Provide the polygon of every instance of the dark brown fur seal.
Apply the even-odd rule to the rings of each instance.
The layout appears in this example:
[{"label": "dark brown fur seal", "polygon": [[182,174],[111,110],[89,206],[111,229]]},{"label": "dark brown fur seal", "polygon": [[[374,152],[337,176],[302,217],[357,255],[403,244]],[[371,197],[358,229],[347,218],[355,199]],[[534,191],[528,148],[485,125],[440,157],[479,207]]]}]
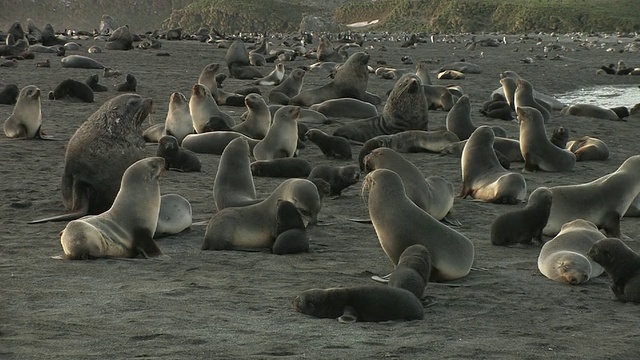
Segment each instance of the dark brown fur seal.
[{"label": "dark brown fur seal", "polygon": [[116,90],[120,92],[136,92],[137,82],[136,78],[131,74],[127,74],[126,77],[125,82],[117,85]]},{"label": "dark brown fur seal", "polygon": [[586,255],[603,267],[613,282],[611,289],[618,300],[625,302],[631,302],[640,303],[640,256],[619,239],[613,238],[601,239],[593,245]]},{"label": "dark brown fur seal", "polygon": [[329,135],[318,129],[310,129],[305,135],[307,139],[317,145],[326,157],[345,160],[352,160],[352,150],[351,145],[347,139],[341,137]]},{"label": "dark brown fur seal", "polygon": [[312,170],[312,165],[307,160],[296,157],[292,157],[290,158],[278,158],[270,160],[257,160],[250,164],[252,176],[261,177],[292,178],[307,178]]},{"label": "dark brown fur seal", "polygon": [[16,103],[19,93],[20,92],[18,86],[15,84],[9,84],[4,87],[0,92],[0,104],[8,105],[12,105]]},{"label": "dark brown fur seal", "polygon": [[359,167],[355,165],[342,166],[340,167],[328,165],[316,165],[307,177],[311,180],[318,178],[326,181],[330,186],[330,192],[328,195],[333,196],[337,196],[341,195],[341,191],[350,186],[358,182],[360,175]]},{"label": "dark brown fur seal", "polygon": [[104,92],[108,91],[107,87],[100,84],[98,84],[99,78],[98,74],[94,74],[94,75],[89,76],[85,82],[85,84],[91,88],[94,92]]},{"label": "dark brown fur seal", "polygon": [[491,241],[493,245],[500,246],[504,246],[514,244],[527,244],[531,243],[532,239],[542,242],[542,230],[546,225],[550,212],[552,200],[552,193],[548,188],[542,187],[538,187],[530,196],[526,207],[503,214],[497,217],[493,222],[491,226]]},{"label": "dark brown fur seal", "polygon": [[277,203],[276,226],[275,233],[276,238],[272,248],[272,253],[280,255],[301,253],[309,251],[309,238],[304,224],[296,207],[292,202],[285,200],[279,200]]},{"label": "dark brown fur seal", "polygon": [[423,298],[424,291],[430,277],[431,269],[431,256],[429,251],[424,245],[416,244],[408,247],[404,250],[399,259],[398,263],[389,279],[388,286],[402,288],[410,291],[419,299]]},{"label": "dark brown fur seal", "polygon": [[89,86],[84,83],[71,79],[67,79],[63,81],[50,93],[49,98],[52,100],[77,100],[89,103],[94,102],[94,92]]},{"label": "dark brown fur seal", "polygon": [[165,169],[170,170],[176,170],[184,172],[201,172],[201,162],[195,153],[187,149],[184,149],[180,147],[176,138],[170,135],[165,135],[160,138],[156,155],[165,159]]}]

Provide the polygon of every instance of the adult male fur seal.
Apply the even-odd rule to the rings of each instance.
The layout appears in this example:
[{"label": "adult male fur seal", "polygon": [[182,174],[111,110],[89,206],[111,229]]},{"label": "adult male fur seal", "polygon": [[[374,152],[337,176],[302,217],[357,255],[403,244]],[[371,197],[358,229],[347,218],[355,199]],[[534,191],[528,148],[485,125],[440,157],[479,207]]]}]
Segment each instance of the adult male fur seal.
[{"label": "adult male fur seal", "polygon": [[50,138],[44,134],[41,129],[42,123],[41,100],[41,92],[39,88],[33,85],[27,85],[20,92],[12,113],[5,121],[3,127],[5,135],[9,138],[42,139]]},{"label": "adult male fur seal", "polygon": [[304,179],[288,179],[279,185],[268,198],[256,204],[240,207],[230,207],[223,209],[214,215],[207,225],[202,250],[251,250],[271,248],[275,240],[274,232],[277,222],[277,200],[285,200],[292,202],[296,206],[306,227],[310,223],[316,223],[318,214],[321,208],[321,201],[316,186],[311,181]]},{"label": "adult male fur seal", "polygon": [[359,322],[376,322],[394,320],[421,320],[424,316],[424,309],[418,298],[409,291],[401,288],[385,286],[358,286],[356,287],[320,289],[312,289],[304,291],[293,300],[292,305],[295,310],[302,313],[320,318],[334,318],[343,323]]},{"label": "adult male fur seal", "polygon": [[401,254],[408,247],[415,244],[420,244],[426,247],[431,252],[432,270],[430,277],[430,281],[443,281],[454,280],[466,276],[469,272],[474,259],[474,247],[471,241],[463,235],[441,223],[416,205],[407,197],[402,180],[399,175],[388,169],[377,169],[367,175],[363,183],[363,190],[369,188],[368,208],[374,228],[383,249],[393,264],[397,265]]},{"label": "adult male fur seal", "polygon": [[576,157],[571,151],[559,147],[551,143],[546,134],[542,114],[535,108],[526,106],[516,108],[517,115],[520,125],[520,140],[521,152],[525,161],[524,169],[527,171],[534,171],[538,170],[551,172],[570,171],[575,167]]},{"label": "adult male fur seal", "polygon": [[369,74],[367,66],[370,56],[363,52],[356,52],[347,59],[347,61],[338,68],[334,77],[333,81],[321,87],[303,91],[291,98],[290,103],[294,105],[309,106],[331,99],[346,97],[356,98],[376,105],[381,103],[380,97],[374,94],[368,93],[366,89],[368,82]]},{"label": "adult male fur seal", "polygon": [[428,120],[428,105],[420,79],[416,75],[406,74],[397,81],[386,102],[381,115],[367,119],[357,120],[349,123],[335,130],[334,135],[344,137],[351,140],[363,142],[380,135],[389,135],[408,130],[427,130]]},{"label": "adult male fur seal", "polygon": [[591,260],[587,256],[588,251],[597,241],[606,238],[593,223],[582,219],[577,219],[563,225],[560,232],[552,239],[546,242],[541,249],[538,259],[538,268],[543,275],[552,280],[573,285],[581,284],[600,275],[604,270],[601,266]]},{"label": "adult male fur seal", "polygon": [[613,282],[611,289],[618,300],[625,302],[631,302],[640,303],[640,256],[619,239],[610,238],[600,240],[593,245],[587,254],[594,261],[604,267],[605,270]]},{"label": "adult male fur seal", "polygon": [[69,213],[30,222],[35,223],[50,221],[72,220],[88,214],[99,214],[110,208],[118,192],[122,175],[129,166],[144,157],[144,140],[142,136],[141,124],[151,111],[152,105],[152,98],[143,98],[136,94],[123,94],[108,100],[80,126],[68,142],[61,187],[63,202]]},{"label": "adult male fur seal", "polygon": [[120,189],[112,205],[107,211],[95,216],[90,216],[69,222],[61,234],[61,242],[65,259],[84,259],[110,257],[136,257],[140,255],[147,257],[153,257],[163,254],[153,239],[158,219],[161,201],[159,177],[164,168],[164,159],[156,157],[139,160],[132,165],[123,173]]},{"label": "adult male fur seal", "polygon": [[636,155],[629,158],[614,172],[601,177],[588,183],[551,187],[553,199],[549,220],[542,234],[554,237],[560,230],[562,225],[574,219],[584,219],[592,222],[599,228],[603,228],[608,236],[617,237],[621,236],[620,227],[620,219],[640,192],[640,155]]},{"label": "adult male fur seal", "polygon": [[463,198],[469,195],[476,199],[488,202],[514,204],[524,201],[526,194],[526,183],[522,174],[507,171],[500,165],[493,147],[495,136],[491,128],[487,126],[479,126],[468,140],[463,150],[461,160],[463,186],[460,195]]}]

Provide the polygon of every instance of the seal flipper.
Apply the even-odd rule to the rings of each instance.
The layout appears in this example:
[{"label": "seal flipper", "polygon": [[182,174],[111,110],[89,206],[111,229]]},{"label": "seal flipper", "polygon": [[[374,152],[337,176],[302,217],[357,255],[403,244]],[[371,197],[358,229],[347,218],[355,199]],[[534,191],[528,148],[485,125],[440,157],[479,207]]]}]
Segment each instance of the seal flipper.
[{"label": "seal flipper", "polygon": [[340,323],[353,323],[357,321],[357,313],[355,309],[353,307],[349,306],[345,306],[343,315],[337,318]]},{"label": "seal flipper", "polygon": [[133,251],[132,255],[135,257],[141,254],[146,258],[155,257],[162,255],[163,253],[152,238],[153,232],[149,233],[149,229],[140,228],[136,228],[133,232],[133,240],[132,247]]},{"label": "seal flipper", "polygon": [[451,212],[450,210],[441,221],[452,226],[460,226],[462,225],[455,217]]},{"label": "seal flipper", "polygon": [[606,232],[607,235],[611,237],[620,238],[621,234],[620,229],[620,215],[613,211],[607,213],[603,219],[603,223],[601,225],[602,229]]}]

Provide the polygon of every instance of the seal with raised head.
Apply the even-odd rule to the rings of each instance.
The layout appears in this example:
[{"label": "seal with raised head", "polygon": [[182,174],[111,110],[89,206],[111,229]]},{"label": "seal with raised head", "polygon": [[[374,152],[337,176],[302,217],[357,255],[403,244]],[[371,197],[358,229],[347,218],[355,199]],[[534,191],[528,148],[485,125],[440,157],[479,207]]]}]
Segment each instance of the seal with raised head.
[{"label": "seal with raised head", "polygon": [[549,139],[547,138],[542,114],[534,107],[525,106],[523,107],[517,107],[516,111],[520,125],[520,140],[521,152],[525,162],[524,169],[527,171],[534,171],[538,170],[552,172],[569,171],[574,168],[576,160],[576,156],[570,151],[559,147],[551,143]]},{"label": "seal with raised head", "polygon": [[308,180],[321,179],[327,182],[330,186],[330,191],[328,195],[333,196],[340,196],[342,190],[358,182],[360,175],[359,167],[355,165],[339,166],[334,166],[321,164],[314,167],[308,175]]},{"label": "seal with raised head", "polygon": [[277,200],[286,200],[292,202],[298,210],[306,227],[310,223],[315,224],[322,205],[316,185],[307,179],[287,179],[276,188],[267,199],[255,204],[239,207],[228,207],[221,210],[212,217],[207,226],[202,247],[202,250],[251,250],[272,248],[275,238],[274,232],[277,222]]},{"label": "seal with raised head", "polygon": [[350,143],[346,138],[326,134],[321,129],[311,129],[305,133],[305,137],[310,141],[317,145],[326,157],[345,160],[352,160],[352,148]]},{"label": "seal with raised head", "polygon": [[[446,126],[447,130],[453,132],[460,140],[464,140],[468,139],[477,127],[471,120],[471,105],[469,97],[465,94],[458,99],[454,105],[448,112],[446,118]],[[492,126],[495,136],[506,137],[506,131],[500,127]]]},{"label": "seal with raised head", "polygon": [[99,82],[99,78],[98,74],[94,74],[90,76],[89,76],[85,82],[85,84],[91,88],[94,92],[104,92],[109,91],[107,87],[98,83]]},{"label": "seal with raised head", "polygon": [[118,28],[109,36],[105,45],[105,48],[109,50],[128,50],[133,49],[133,36],[128,26],[126,25]]},{"label": "seal with raised head", "polygon": [[414,164],[392,149],[381,147],[374,150],[364,158],[365,170],[372,171],[378,169],[386,169],[391,170],[398,174],[402,180],[406,196],[420,208],[437,220],[443,220],[449,213],[453,206],[455,194],[452,184],[440,176],[432,176],[425,178],[423,174]]},{"label": "seal with raised head", "polygon": [[554,128],[551,136],[549,140],[553,144],[558,147],[562,149],[565,149],[569,138],[570,133],[568,128],[561,126]]},{"label": "seal with raised head", "polygon": [[592,222],[581,219],[576,219],[563,225],[560,232],[552,239],[546,242],[543,246],[540,252],[537,263],[540,271],[544,276],[552,280],[572,285],[580,284],[598,276],[605,270],[586,256],[593,244],[605,237]]},{"label": "seal with raised head", "polygon": [[251,93],[244,98],[244,102],[247,108],[247,115],[243,122],[233,127],[232,129],[257,140],[262,140],[268,132],[271,125],[271,114],[267,105],[261,95],[253,93]]},{"label": "seal with raised head", "polygon": [[12,113],[5,121],[3,127],[5,135],[9,138],[42,139],[51,139],[41,131],[42,122],[41,99],[41,92],[39,88],[34,85],[27,85],[20,92]]},{"label": "seal with raised head", "polygon": [[523,208],[505,213],[497,217],[493,222],[491,226],[491,244],[498,246],[505,246],[515,244],[530,244],[533,238],[542,243],[542,231],[548,220],[552,202],[552,193],[548,188],[542,187],[538,187],[529,197],[527,205]]},{"label": "seal with raised head", "polygon": [[251,174],[256,177],[296,178],[304,178],[308,177],[312,170],[312,166],[310,162],[304,159],[297,157],[286,157],[284,158],[279,158],[268,160],[256,160],[250,164]]},{"label": "seal with raised head", "polygon": [[294,105],[309,106],[331,99],[345,97],[356,98],[376,105],[381,103],[380,97],[366,91],[368,83],[369,74],[367,66],[370,56],[363,52],[356,52],[347,59],[345,63],[338,68],[332,82],[318,88],[306,90],[291,98],[290,103]]},{"label": "seal with raised head", "polygon": [[333,47],[332,43],[327,37],[323,35],[320,40],[317,50],[316,55],[317,60],[321,62],[343,62],[344,60],[343,56],[337,51]]},{"label": "seal with raised head", "polygon": [[210,128],[212,119],[213,118],[223,122],[226,127],[230,128],[235,126],[235,121],[225,112],[221,111],[208,88],[204,85],[197,83],[192,87],[192,94],[189,103],[190,114],[192,115],[193,127],[198,134],[214,130]]},{"label": "seal with raised head", "polygon": [[273,86],[278,85],[283,81],[285,74],[285,67],[283,63],[277,63],[273,71],[266,76],[259,79],[252,83],[255,85]]},{"label": "seal with raised head", "polygon": [[333,135],[344,137],[351,140],[363,142],[380,135],[389,135],[408,130],[427,130],[428,122],[428,107],[427,102],[421,82],[416,75],[406,74],[397,81],[386,102],[382,112],[379,116],[367,119],[355,120],[335,130]]},{"label": "seal with raised head", "polygon": [[[507,99],[512,106],[515,111],[515,105],[513,100],[513,96],[510,97],[509,93],[515,95],[515,90],[517,86],[516,81],[522,77],[514,71],[508,70],[500,73],[501,80],[501,84],[504,85],[501,79],[508,78],[513,79],[513,82],[508,81],[509,85],[508,91],[505,92],[503,86],[493,91],[495,92],[502,93]],[[548,110],[562,110],[566,105],[558,100],[554,97],[537,91],[534,88],[532,91],[534,97],[538,102],[541,106],[549,106]]]},{"label": "seal with raised head", "polygon": [[72,79],[66,79],[56,86],[56,87],[53,91],[49,93],[50,100],[77,100],[89,103],[94,102],[94,93],[92,89],[86,84]]},{"label": "seal with raised head", "polygon": [[469,195],[476,199],[488,202],[514,204],[524,201],[526,194],[526,182],[522,174],[511,172],[504,169],[497,158],[493,145],[495,138],[492,128],[486,126],[479,126],[468,140],[462,152],[461,163],[463,184],[460,196],[464,198]]},{"label": "seal with raised head", "polygon": [[614,238],[606,238],[595,243],[588,252],[587,256],[603,267],[613,282],[611,289],[618,300],[625,302],[631,302],[640,303],[640,256],[621,240]]},{"label": "seal with raised head", "polygon": [[292,305],[296,311],[319,318],[334,318],[343,323],[362,322],[375,322],[395,320],[419,320],[424,318],[424,309],[420,301],[409,291],[401,288],[385,286],[358,286],[344,288],[312,289],[304,291],[293,300]]},{"label": "seal with raised head", "polygon": [[136,92],[137,86],[137,81],[135,77],[131,74],[127,74],[125,78],[125,82],[121,83],[116,86],[116,90],[120,92]]},{"label": "seal with raised head", "polygon": [[218,105],[243,106],[244,104],[244,96],[239,94],[225,91],[219,88],[218,76],[223,74],[216,74],[219,70],[220,66],[218,63],[212,63],[205,66],[201,72],[197,82],[204,85],[210,90],[213,97]]},{"label": "seal with raised head", "polygon": [[218,211],[228,207],[243,206],[257,203],[255,187],[250,167],[250,152],[248,142],[243,138],[239,137],[231,141],[226,147],[222,153],[214,181],[213,188],[214,201]]},{"label": "seal with raised head", "polygon": [[288,105],[277,110],[273,118],[273,123],[266,135],[261,141],[257,143],[253,149],[253,154],[256,160],[268,160],[285,157],[293,157],[295,153],[298,140],[298,136],[297,119],[300,114],[300,107]]},{"label": "seal with raised head", "polygon": [[159,177],[164,168],[164,159],[156,157],[139,160],[127,168],[122,177],[121,185],[113,204],[108,210],[98,215],[85,217],[81,219],[70,221],[61,233],[61,243],[64,253],[64,258],[71,260],[102,258],[136,257],[140,255],[147,257],[155,257],[163,254],[153,239],[158,220],[161,200],[159,181]]},{"label": "seal with raised head", "polygon": [[165,237],[181,233],[191,227],[192,223],[192,208],[190,202],[185,198],[177,194],[166,194],[161,196],[160,208],[157,225],[153,237],[155,239]]},{"label": "seal with raised head", "polygon": [[168,170],[176,170],[184,172],[201,172],[201,162],[195,153],[187,149],[181,148],[176,138],[171,135],[164,135],[159,140],[156,156],[161,157],[165,160],[165,168]]},{"label": "seal with raised head", "polygon": [[469,272],[474,260],[474,247],[472,242],[463,235],[441,223],[419,207],[407,197],[402,180],[394,171],[386,169],[377,169],[367,175],[363,183],[363,191],[368,188],[369,192],[368,207],[372,222],[382,248],[395,267],[398,263],[400,256],[408,246],[420,244],[426,247],[431,252],[432,271],[430,277],[430,281],[445,281],[458,279],[466,276]]},{"label": "seal with raised head", "polygon": [[640,154],[628,158],[615,172],[603,176],[588,183],[572,185],[568,185],[551,187],[553,199],[549,220],[542,234],[554,237],[560,230],[562,225],[574,219],[584,219],[592,222],[599,228],[603,229],[609,237],[617,237],[621,236],[620,227],[620,219],[625,213],[636,197],[640,192]]},{"label": "seal with raised head", "polygon": [[609,148],[602,140],[588,136],[584,136],[566,143],[566,149],[574,153],[577,161],[592,161],[607,160],[609,157]]},{"label": "seal with raised head", "polygon": [[72,220],[88,214],[99,214],[110,208],[118,192],[122,175],[129,166],[145,156],[144,151],[145,142],[142,136],[141,124],[152,110],[152,99],[133,94],[123,94],[108,100],[79,127],[67,144],[61,188],[63,202],[69,213],[31,222],[36,223],[50,221]]},{"label": "seal with raised head", "polygon": [[225,61],[228,67],[229,72],[232,78],[241,79],[255,79],[263,77],[262,73],[255,67],[251,66],[248,52],[244,44],[240,39],[237,39],[232,42],[227,51],[225,57]]},{"label": "seal with raised head", "polygon": [[519,108],[528,107],[534,108],[539,111],[543,120],[543,125],[549,122],[551,118],[551,114],[547,108],[537,100],[534,98],[533,87],[529,82],[521,78],[516,80],[516,88],[514,96],[514,105],[517,113]]},{"label": "seal with raised head", "polygon": [[170,98],[167,115],[165,119],[164,128],[164,135],[170,135],[176,138],[178,144],[182,144],[182,142],[187,135],[194,133],[193,122],[189,107],[189,102],[181,92],[173,92]]},{"label": "seal with raised head", "polygon": [[309,238],[304,224],[296,206],[292,202],[285,200],[277,200],[276,218],[275,239],[272,249],[272,253],[280,255],[301,253],[309,251]]},{"label": "seal with raised head", "polygon": [[303,86],[304,78],[306,74],[305,70],[298,68],[291,70],[289,75],[285,77],[283,81],[269,92],[268,99],[270,103],[285,105],[289,104],[291,98],[299,94]]},{"label": "seal with raised head", "polygon": [[401,255],[397,265],[389,278],[388,286],[402,288],[410,291],[419,299],[423,298],[424,291],[430,277],[431,269],[431,255],[428,249],[424,245],[416,244],[406,248]]}]

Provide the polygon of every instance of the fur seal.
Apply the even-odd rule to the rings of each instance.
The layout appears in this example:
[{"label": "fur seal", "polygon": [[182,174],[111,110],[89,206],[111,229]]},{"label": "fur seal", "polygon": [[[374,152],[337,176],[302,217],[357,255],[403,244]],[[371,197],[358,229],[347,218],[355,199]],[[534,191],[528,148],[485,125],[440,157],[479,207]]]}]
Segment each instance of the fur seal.
[{"label": "fur seal", "polygon": [[17,85],[15,84],[9,84],[4,87],[0,92],[0,104],[8,105],[12,105],[15,104],[18,98],[20,91]]},{"label": "fur seal", "polygon": [[[554,97],[537,91],[534,88],[532,91],[535,99],[539,101],[539,104],[543,106],[546,105],[550,106],[550,110],[562,110],[566,105],[558,100]],[[500,74],[501,78],[510,78],[515,81],[522,78],[520,75],[513,71],[507,70]],[[505,94],[503,91],[503,87],[500,87],[493,92],[502,92],[509,101],[510,99],[506,92]],[[513,87],[513,91],[515,94],[515,87]],[[515,103],[513,108],[515,111]],[[511,101],[510,104],[514,104]]]},{"label": "fur seal", "polygon": [[135,77],[131,74],[127,74],[125,78],[125,82],[117,85],[116,90],[120,92],[136,92],[137,85],[137,81]]},{"label": "fur seal", "polygon": [[202,250],[246,250],[271,248],[275,240],[274,230],[277,223],[277,200],[286,200],[294,203],[300,214],[304,224],[315,224],[321,208],[321,201],[316,186],[311,181],[304,179],[287,179],[276,188],[267,199],[255,204],[239,207],[227,207],[215,214],[209,222],[206,229]]},{"label": "fur seal", "polygon": [[248,137],[240,133],[233,131],[216,131],[212,132],[208,132],[200,134],[190,134],[186,136],[181,144],[183,148],[188,149],[197,153],[203,153],[208,154],[221,155],[228,144],[233,140],[239,137],[241,137],[247,141],[251,151],[259,141]]},{"label": "fur seal", "polygon": [[67,144],[61,188],[63,203],[70,213],[30,222],[35,223],[76,219],[87,214],[99,214],[110,208],[118,192],[122,175],[129,166],[144,157],[144,140],[142,136],[141,124],[152,110],[152,98],[143,98],[136,94],[123,94],[108,100],[78,128]]},{"label": "fur seal", "polygon": [[268,160],[259,160],[255,161],[250,164],[251,174],[257,177],[297,178],[304,178],[308,177],[313,168],[310,162],[304,159],[296,157],[286,157],[284,158],[279,158]]},{"label": "fur seal", "polygon": [[359,286],[355,287],[320,289],[312,289],[301,292],[293,301],[292,306],[296,311],[319,318],[334,318],[343,323],[359,322],[376,322],[394,320],[419,320],[424,318],[424,308],[418,299],[410,291],[396,287],[380,286]]},{"label": "fur seal", "polygon": [[360,172],[358,166],[354,165],[341,166],[321,165],[316,165],[308,175],[308,180],[321,179],[327,182],[330,186],[329,196],[340,196],[342,190],[358,182],[360,176]]},{"label": "fur seal", "polygon": [[257,203],[256,194],[253,178],[251,173],[249,155],[249,144],[244,138],[238,137],[230,142],[226,147],[222,153],[214,181],[213,188],[213,192],[215,204],[218,211],[228,207],[242,206]]},{"label": "fur seal", "polygon": [[549,215],[552,202],[552,192],[547,188],[543,187],[539,187],[531,193],[527,204],[524,208],[508,212],[497,217],[493,222],[491,226],[491,244],[498,246],[505,246],[515,244],[530,244],[533,238],[542,243],[542,231],[548,220]]},{"label": "fur seal", "polygon": [[360,119],[364,119],[379,116],[376,106],[370,103],[354,98],[339,98],[337,99],[332,99],[324,101],[321,103],[310,106],[310,110],[317,111],[329,117],[342,117]]},{"label": "fur seal", "polygon": [[465,74],[463,72],[454,70],[445,70],[438,73],[437,78],[443,80],[462,80],[466,78]]},{"label": "fur seal", "polygon": [[344,58],[342,54],[334,49],[332,43],[327,37],[323,35],[320,40],[316,53],[316,57],[318,61],[323,62],[343,62]]},{"label": "fur seal", "polygon": [[551,115],[548,109],[544,106],[537,100],[534,97],[533,90],[533,86],[527,81],[521,78],[516,80],[516,88],[514,96],[514,105],[516,109],[524,107],[531,107],[537,109],[540,113],[543,119],[543,123],[545,124],[549,122],[551,118]]},{"label": "fur seal", "polygon": [[264,77],[261,72],[250,64],[249,54],[244,44],[240,39],[235,39],[229,47],[226,53],[225,58],[226,63],[231,77],[238,79],[256,79]]},{"label": "fur seal", "polygon": [[613,282],[611,289],[618,300],[625,302],[631,302],[640,303],[640,256],[634,251],[619,239],[609,238],[600,240],[594,244],[588,252],[587,256],[603,267]]},{"label": "fur seal", "polygon": [[[493,147],[496,152],[496,155],[501,154],[510,162],[524,162],[520,148],[520,143],[518,140],[499,137],[494,137],[494,142]],[[461,157],[464,148],[468,140],[462,140],[464,141],[455,142],[448,145],[441,150],[441,154],[446,154],[453,155],[459,158]]]},{"label": "fur seal", "polygon": [[388,286],[402,288],[410,291],[419,299],[423,298],[424,291],[430,277],[431,269],[431,255],[428,249],[424,245],[416,244],[408,247],[402,252],[397,265],[389,278]]},{"label": "fur seal", "polygon": [[126,25],[118,28],[110,35],[104,47],[109,50],[128,50],[133,49],[133,36],[128,26]]},{"label": "fur seal", "polygon": [[293,157],[295,153],[298,137],[297,125],[296,123],[300,113],[300,107],[288,105],[277,110],[273,118],[273,123],[266,135],[253,149],[253,154],[256,160],[268,160],[285,157]]},{"label": "fur seal", "polygon": [[350,142],[345,138],[336,136],[328,135],[321,130],[317,129],[311,129],[304,135],[307,139],[317,145],[326,157],[345,160],[352,160],[352,148]]},{"label": "fur seal", "polygon": [[182,142],[187,135],[194,133],[193,122],[190,111],[189,102],[181,92],[173,92],[170,98],[167,115],[165,119],[163,135],[170,135],[176,138],[178,144],[182,144]]},{"label": "fur seal", "polygon": [[108,91],[108,88],[98,83],[99,79],[99,78],[98,74],[94,74],[90,76],[89,76],[85,82],[85,84],[91,88],[94,92],[104,92]]},{"label": "fur seal", "polygon": [[553,130],[552,135],[549,140],[554,145],[562,149],[565,149],[569,138],[570,132],[568,131],[570,130],[565,127],[559,126],[560,127],[555,127]]},{"label": "fur seal", "polygon": [[568,185],[551,187],[553,199],[549,220],[542,234],[554,236],[560,231],[562,224],[579,218],[593,222],[598,228],[602,228],[608,236],[617,237],[621,236],[620,227],[620,219],[640,192],[640,154],[628,158],[616,171],[584,184]]},{"label": "fur seal", "polygon": [[408,247],[415,244],[420,244],[426,247],[431,253],[432,268],[430,277],[430,281],[445,281],[458,279],[466,276],[469,272],[474,259],[474,247],[471,241],[461,234],[441,223],[416,205],[407,197],[402,180],[399,175],[389,169],[377,169],[367,175],[363,182],[363,191],[368,188],[369,192],[368,207],[372,222],[382,248],[393,264],[397,265],[401,254]]},{"label": "fur seal", "polygon": [[526,194],[526,182],[522,174],[507,171],[500,165],[493,146],[495,136],[492,129],[487,126],[479,126],[468,140],[462,152],[461,163],[463,184],[460,197],[464,198],[470,195],[475,199],[488,202],[514,204],[524,201]]},{"label": "fur seal", "polygon": [[302,88],[306,72],[302,69],[296,68],[291,71],[289,75],[285,77],[283,81],[269,92],[268,99],[270,103],[285,105],[289,104],[291,98],[299,94]]},{"label": "fur seal", "polygon": [[277,200],[276,218],[275,239],[272,249],[272,253],[279,255],[300,253],[309,251],[309,238],[305,226],[297,209],[294,203],[286,200]]},{"label": "fur seal", "polygon": [[492,100],[485,102],[479,112],[486,117],[491,118],[495,118],[504,120],[508,121],[513,120],[512,111],[511,105],[507,101],[504,96],[498,93],[494,93],[492,96]]},{"label": "fur seal", "polygon": [[605,270],[586,256],[592,245],[605,237],[597,228],[594,224],[588,221],[580,219],[576,219],[563,225],[560,232],[552,239],[546,242],[543,246],[540,252],[537,263],[540,271],[544,276],[552,280],[572,285],[582,284],[592,278],[599,276]]},{"label": "fur seal", "polygon": [[348,139],[361,142],[365,142],[370,139],[379,135],[389,135],[408,130],[427,130],[428,120],[428,107],[423,88],[419,79],[416,75],[406,74],[397,81],[386,102],[381,115],[367,119],[357,120],[351,122],[335,130],[333,135],[344,137]]},{"label": "fur seal", "polygon": [[135,257],[142,255],[147,258],[162,255],[161,251],[153,239],[158,220],[161,200],[159,181],[159,177],[164,168],[164,162],[162,158],[153,157],[140,160],[129,166],[122,176],[122,183],[112,206],[106,211],[98,215],[85,217],[81,219],[70,221],[61,233],[61,243],[64,253],[64,258],[70,260],[101,258]]},{"label": "fur seal", "polygon": [[226,113],[220,110],[216,102],[213,98],[208,88],[204,85],[197,83],[192,87],[192,94],[189,103],[189,107],[193,122],[193,127],[198,134],[212,130],[210,122],[212,118],[218,119],[222,121],[226,127],[230,128],[235,126],[235,121]]},{"label": "fur seal", "polygon": [[459,141],[458,137],[453,133],[447,130],[436,130],[432,131],[416,130],[409,130],[389,135],[380,135],[366,141],[360,151],[358,157],[358,162],[361,170],[364,170],[364,158],[374,149],[381,147],[389,148],[402,153],[430,152],[435,153],[440,153],[448,146]]},{"label": "fur seal", "polygon": [[66,79],[59,84],[49,95],[50,100],[77,100],[89,103],[94,102],[94,93],[92,89],[86,84],[72,79]]},{"label": "fur seal", "polygon": [[423,84],[423,88],[425,96],[427,100],[428,108],[432,110],[440,109],[448,112],[453,106],[455,102],[454,98],[450,91],[445,86],[439,85],[435,85]]},{"label": "fur seal", "polygon": [[566,145],[566,149],[574,153],[577,161],[590,161],[607,160],[609,157],[609,150],[607,145],[602,140],[588,136],[584,136],[577,139],[569,141]]},{"label": "fur seal", "polygon": [[516,111],[520,125],[520,140],[521,152],[525,161],[524,169],[527,171],[534,171],[539,170],[552,172],[565,171],[569,171],[573,169],[576,161],[576,157],[571,151],[559,148],[550,142],[546,135],[543,117],[541,113],[534,107],[525,106],[523,107],[517,107]]},{"label": "fur seal", "polygon": [[247,108],[247,115],[243,122],[233,127],[232,129],[257,140],[262,140],[266,135],[271,125],[271,114],[267,105],[261,95],[253,93],[248,95],[244,98],[244,102]]},{"label": "fur seal", "polygon": [[452,184],[440,176],[432,176],[425,178],[423,174],[414,164],[392,149],[381,147],[374,150],[364,158],[365,170],[372,171],[378,169],[386,169],[391,170],[398,174],[402,180],[404,187],[406,196],[420,208],[437,220],[443,220],[449,213],[453,206],[454,200],[454,190]]},{"label": "fur seal", "polygon": [[[446,126],[447,130],[452,132],[457,135],[460,140],[464,140],[468,139],[477,127],[471,120],[471,104],[468,95],[464,95],[458,99],[454,105],[448,112],[446,118]],[[506,137],[506,131],[500,127],[492,126],[495,135],[501,137]]]},{"label": "fur seal", "polygon": [[225,91],[219,88],[220,82],[218,76],[226,74],[216,74],[219,70],[220,66],[218,63],[212,63],[205,66],[201,72],[197,82],[204,85],[210,90],[213,97],[218,105],[244,106],[244,95]]},{"label": "fur seal", "polygon": [[560,113],[564,115],[569,115],[582,116],[601,119],[608,120],[619,121],[623,120],[612,110],[607,108],[603,108],[599,106],[592,104],[572,104],[562,109]]},{"label": "fur seal", "polygon": [[355,98],[377,105],[381,103],[380,97],[366,91],[369,75],[367,66],[370,56],[363,52],[357,52],[352,55],[338,68],[334,77],[333,81],[321,87],[303,91],[291,98],[290,103],[294,105],[309,106],[331,99],[344,97]]},{"label": "fur seal", "polygon": [[5,135],[9,138],[42,139],[51,139],[41,131],[42,122],[41,99],[41,92],[39,88],[34,85],[29,85],[21,89],[18,98],[11,115],[5,121],[3,127]]},{"label": "fur seal", "polygon": [[155,239],[172,235],[178,234],[190,228],[192,224],[192,207],[188,200],[177,194],[166,194],[161,196],[160,207],[157,224],[154,233],[153,238]]},{"label": "fur seal", "polygon": [[472,63],[464,61],[458,61],[449,63],[443,65],[439,68],[438,72],[442,72],[448,70],[452,70],[468,74],[479,74],[483,72],[479,65]]},{"label": "fur seal", "polygon": [[259,79],[252,83],[255,85],[272,86],[279,85],[283,81],[285,74],[285,67],[283,63],[277,63],[274,70],[266,76]]},{"label": "fur seal", "polygon": [[201,165],[200,161],[195,153],[187,149],[184,149],[180,147],[176,138],[171,135],[164,135],[159,140],[156,156],[161,157],[165,160],[165,169],[170,170],[176,170],[184,172],[201,172]]},{"label": "fur seal", "polygon": [[69,55],[61,59],[61,66],[67,68],[72,68],[95,69],[104,69],[105,67],[104,65],[93,59],[85,56],[79,55]]}]

